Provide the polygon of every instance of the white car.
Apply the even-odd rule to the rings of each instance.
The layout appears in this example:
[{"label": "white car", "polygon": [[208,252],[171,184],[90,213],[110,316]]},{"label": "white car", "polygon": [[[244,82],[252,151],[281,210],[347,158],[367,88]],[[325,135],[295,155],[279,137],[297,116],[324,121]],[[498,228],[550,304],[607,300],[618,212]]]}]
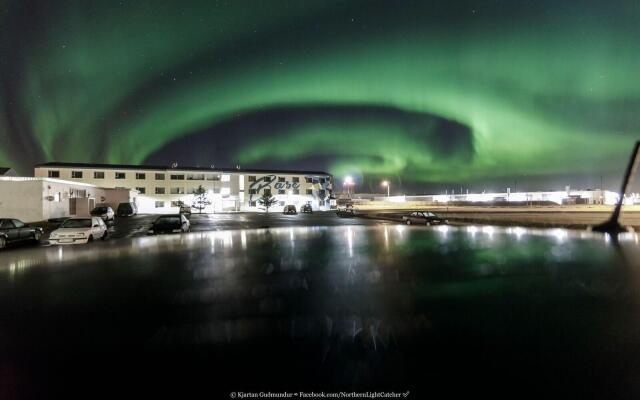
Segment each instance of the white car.
[{"label": "white car", "polygon": [[72,218],[65,220],[61,226],[52,232],[49,238],[49,242],[54,245],[73,244],[81,244],[91,242],[96,239],[100,239],[104,240],[108,234],[108,229],[101,217],[88,217],[86,218]]}]

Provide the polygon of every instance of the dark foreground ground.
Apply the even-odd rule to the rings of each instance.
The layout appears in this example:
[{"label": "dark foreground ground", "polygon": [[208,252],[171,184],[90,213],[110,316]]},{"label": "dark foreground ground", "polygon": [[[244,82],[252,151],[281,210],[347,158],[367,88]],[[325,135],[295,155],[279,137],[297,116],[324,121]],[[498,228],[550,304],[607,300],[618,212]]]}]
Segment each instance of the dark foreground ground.
[{"label": "dark foreground ground", "polygon": [[0,398],[228,398],[232,391],[367,391],[392,390],[408,394],[408,398],[636,398],[640,393],[640,289],[638,235],[626,234],[618,241],[606,236],[580,232],[483,227],[412,227],[386,225],[372,226],[300,227],[187,233],[183,235],[124,239],[71,247],[16,248],[0,257]]}]

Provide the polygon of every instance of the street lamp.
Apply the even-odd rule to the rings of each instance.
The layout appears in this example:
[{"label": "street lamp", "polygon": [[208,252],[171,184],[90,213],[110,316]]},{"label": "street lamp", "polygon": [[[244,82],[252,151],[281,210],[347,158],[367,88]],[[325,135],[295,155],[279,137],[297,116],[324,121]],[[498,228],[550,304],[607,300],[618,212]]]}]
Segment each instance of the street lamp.
[{"label": "street lamp", "polygon": [[346,186],[348,195],[350,194],[349,187],[350,186],[354,185],[354,181],[352,177],[351,176],[347,176],[344,178],[343,185],[344,186]]},{"label": "street lamp", "polygon": [[381,182],[381,185],[387,188],[387,197],[390,197],[390,186],[389,182],[385,180]]}]

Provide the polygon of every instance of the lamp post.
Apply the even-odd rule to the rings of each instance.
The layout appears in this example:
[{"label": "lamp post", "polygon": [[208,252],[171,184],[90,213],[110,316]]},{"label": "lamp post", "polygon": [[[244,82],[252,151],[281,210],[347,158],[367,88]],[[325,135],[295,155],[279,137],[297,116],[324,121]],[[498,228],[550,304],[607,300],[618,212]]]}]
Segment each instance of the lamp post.
[{"label": "lamp post", "polygon": [[343,186],[346,186],[347,188],[347,192],[348,196],[350,196],[350,192],[349,187],[353,185],[354,185],[354,181],[352,177],[350,176],[346,176],[343,182]]},{"label": "lamp post", "polygon": [[388,181],[386,180],[385,180],[381,182],[381,184],[382,186],[387,188],[387,197],[390,197],[390,185]]}]

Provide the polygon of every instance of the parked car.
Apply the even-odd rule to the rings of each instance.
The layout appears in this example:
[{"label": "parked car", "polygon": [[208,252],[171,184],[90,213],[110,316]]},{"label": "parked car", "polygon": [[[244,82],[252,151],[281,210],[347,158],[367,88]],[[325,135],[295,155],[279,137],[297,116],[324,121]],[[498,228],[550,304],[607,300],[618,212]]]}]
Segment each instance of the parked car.
[{"label": "parked car", "polygon": [[297,214],[297,211],[295,205],[286,205],[283,210],[283,214],[293,215]]},{"label": "parked car", "polygon": [[349,208],[344,208],[336,210],[336,214],[338,217],[345,218],[352,218],[356,217],[355,210],[351,207],[347,207]]},{"label": "parked car", "polygon": [[110,206],[106,206],[98,205],[100,206],[96,206],[92,211],[91,209],[90,215],[102,218],[103,221],[107,222],[111,221],[112,223],[114,220],[115,214],[113,210]]},{"label": "parked car", "polygon": [[117,212],[117,216],[126,217],[133,216],[137,215],[138,210],[137,209],[137,205],[136,207],[135,203],[125,202],[127,203],[121,203],[118,205]]},{"label": "parked car", "polygon": [[4,248],[11,243],[31,241],[38,243],[42,236],[43,232],[42,228],[36,227],[32,227],[17,219],[10,219],[0,219],[0,249]]},{"label": "parked car", "polygon": [[149,230],[148,229],[148,234],[179,233],[189,232],[190,228],[190,223],[188,219],[182,214],[172,214],[170,215],[163,215],[157,218],[153,223]]},{"label": "parked car", "polygon": [[304,213],[311,213],[313,212],[311,204],[304,204],[301,208],[301,212]]},{"label": "parked car", "polygon": [[191,206],[183,205],[181,205],[180,208],[179,213],[182,214],[186,214],[191,215],[192,211],[191,210]]},{"label": "parked car", "polygon": [[417,211],[409,214],[410,215],[403,216],[403,221],[408,225],[414,224],[429,225],[436,225],[447,224],[448,220],[443,219],[434,213],[429,211]]},{"label": "parked car", "polygon": [[54,245],[75,244],[82,244],[91,242],[97,239],[106,239],[108,235],[108,229],[102,218],[98,217],[92,217],[88,218],[69,218],[62,223],[59,228],[50,233],[49,242]]}]

